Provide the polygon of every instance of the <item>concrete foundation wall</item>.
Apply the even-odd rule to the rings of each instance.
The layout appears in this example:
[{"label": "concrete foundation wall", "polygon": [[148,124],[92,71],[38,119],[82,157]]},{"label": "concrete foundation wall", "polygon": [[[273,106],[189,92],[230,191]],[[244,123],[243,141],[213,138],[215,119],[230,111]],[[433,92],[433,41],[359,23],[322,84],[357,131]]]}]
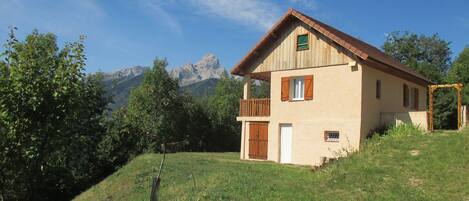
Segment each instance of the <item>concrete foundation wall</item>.
[{"label": "concrete foundation wall", "polygon": [[428,123],[427,112],[425,111],[411,111],[413,112],[392,113],[389,112],[381,113],[381,117],[380,120],[382,126],[389,125],[395,126],[397,125],[404,124],[402,123],[412,124],[426,131],[428,131]]}]

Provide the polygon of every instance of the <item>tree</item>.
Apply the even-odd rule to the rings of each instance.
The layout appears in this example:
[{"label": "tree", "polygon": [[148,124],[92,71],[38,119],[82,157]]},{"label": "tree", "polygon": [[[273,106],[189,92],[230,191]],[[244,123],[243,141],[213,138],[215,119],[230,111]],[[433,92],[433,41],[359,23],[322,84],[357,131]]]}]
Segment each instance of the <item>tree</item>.
[{"label": "tree", "polygon": [[1,54],[0,69],[0,130],[0,170],[0,193],[4,200],[59,200],[68,199],[88,186],[97,173],[96,146],[104,132],[104,128],[101,123],[108,99],[104,95],[104,91],[99,76],[86,77],[83,71],[86,59],[84,53],[83,36],[78,42],[68,43],[61,49],[57,47],[55,34],[40,34],[35,30],[22,41],[16,39],[13,28],[5,45],[5,51]]},{"label": "tree", "polygon": [[155,59],[152,68],[144,72],[144,78],[142,84],[136,88],[132,90],[129,98],[128,109],[128,113],[129,121],[132,122],[133,126],[141,130],[141,139],[146,151],[160,151],[160,145],[165,143],[182,141],[184,133],[184,126],[180,124],[180,120],[183,119],[183,110],[182,101],[179,95],[179,91],[178,82],[170,77],[165,68],[168,64],[165,59]]},{"label": "tree", "polygon": [[211,120],[214,126],[215,138],[216,139],[210,140],[217,143],[212,145],[213,151],[235,151],[239,150],[240,140],[240,124],[236,121],[239,111],[239,101],[242,95],[242,82],[229,76],[225,73],[217,84],[214,95],[210,98],[207,110],[210,112]]},{"label": "tree", "polygon": [[463,95],[463,104],[469,104],[469,46],[468,46],[464,48],[464,49],[454,61],[452,65],[452,67],[448,74],[448,82],[453,83],[462,83],[464,86],[462,93]]},{"label": "tree", "polygon": [[253,81],[252,88],[252,96],[255,98],[269,98],[270,96],[270,83],[267,81],[259,81],[259,82],[258,86],[255,81]]},{"label": "tree", "polygon": [[[382,48],[385,53],[393,57],[436,83],[442,83],[447,82],[446,77],[451,65],[451,51],[449,47],[450,43],[442,39],[436,34],[431,36],[419,35],[413,33],[405,32],[402,34],[399,32],[394,32],[389,34]],[[453,92],[448,90],[438,90],[435,95],[434,114],[434,124],[437,129],[444,128],[452,128],[457,124],[454,124],[456,115],[454,114],[455,108],[455,97]]]},{"label": "tree", "polygon": [[103,171],[108,172],[112,172],[116,170],[120,167],[139,154],[143,152],[144,147],[141,146],[139,137],[138,132],[139,132],[138,128],[133,127],[129,121],[127,117],[127,112],[126,108],[120,108],[113,112],[111,118],[107,119],[106,123],[107,127],[106,135],[102,139],[99,144],[99,158],[104,164],[102,165]]},{"label": "tree", "polygon": [[216,137],[217,133],[214,132],[214,125],[210,118],[210,114],[206,106],[208,101],[206,97],[198,99],[195,99],[191,96],[186,94],[182,96],[184,105],[185,116],[182,120],[182,124],[186,126],[186,130],[184,139],[187,141],[186,151],[214,151],[213,147],[217,147]]},{"label": "tree", "polygon": [[405,32],[402,34],[399,32],[393,32],[388,35],[386,41],[382,47],[385,53],[395,58],[404,64],[412,68],[423,75],[427,77],[431,80],[438,83],[444,81],[444,77],[450,68],[451,55],[451,51],[449,47],[450,42],[448,42],[442,39],[436,34],[431,36],[419,35],[413,33]]},{"label": "tree", "polygon": [[445,89],[438,89],[434,94],[434,125],[436,129],[457,129],[457,107],[456,90],[452,88],[447,88]]},{"label": "tree", "polygon": [[[436,92],[435,115],[435,124],[437,128],[457,128],[457,97],[454,89],[446,89],[448,90]],[[462,91],[462,103],[465,105],[469,103],[469,87],[467,87],[469,83],[469,49],[467,46],[459,55],[454,61],[446,79],[446,82],[451,83],[461,83],[465,86]]]}]

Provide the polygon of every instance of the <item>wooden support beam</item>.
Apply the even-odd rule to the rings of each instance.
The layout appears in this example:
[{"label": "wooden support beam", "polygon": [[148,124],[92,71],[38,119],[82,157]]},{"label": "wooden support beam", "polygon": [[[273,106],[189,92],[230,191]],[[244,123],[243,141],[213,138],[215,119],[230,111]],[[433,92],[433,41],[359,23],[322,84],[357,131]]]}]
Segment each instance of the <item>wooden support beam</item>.
[{"label": "wooden support beam", "polygon": [[457,84],[448,84],[434,85],[430,85],[428,86],[429,94],[429,99],[428,120],[428,129],[429,131],[433,131],[433,92],[439,88],[455,88],[457,91],[457,110],[458,120],[457,125],[459,130],[462,126],[462,100],[461,91],[463,87],[464,86],[460,83],[455,83]]},{"label": "wooden support beam", "polygon": [[428,119],[428,129],[431,133],[433,130],[433,94],[434,88],[433,90],[432,86],[429,86],[429,102]]},{"label": "wooden support beam", "polygon": [[250,99],[251,97],[251,77],[250,75],[246,75],[244,76],[243,85],[243,99]]},{"label": "wooden support beam", "polygon": [[458,103],[456,104],[458,104],[457,108],[458,120],[458,128],[459,130],[462,126],[462,108],[461,110],[462,105],[461,90],[460,88],[457,88],[457,99]]}]

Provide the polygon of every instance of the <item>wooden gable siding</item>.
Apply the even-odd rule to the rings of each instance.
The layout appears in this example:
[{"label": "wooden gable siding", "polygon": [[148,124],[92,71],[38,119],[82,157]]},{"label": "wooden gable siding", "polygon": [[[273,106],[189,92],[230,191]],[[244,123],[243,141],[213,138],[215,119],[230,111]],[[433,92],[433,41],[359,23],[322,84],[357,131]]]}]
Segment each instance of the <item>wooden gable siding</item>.
[{"label": "wooden gable siding", "polygon": [[[353,60],[352,54],[329,39],[313,30],[303,22],[297,20],[289,27],[285,30],[283,35],[278,35],[276,40],[265,52],[260,54],[256,62],[252,64],[250,72],[255,73],[285,70],[323,66],[345,64]],[[306,50],[296,51],[296,43],[297,35],[308,34],[309,36],[309,48]]]}]

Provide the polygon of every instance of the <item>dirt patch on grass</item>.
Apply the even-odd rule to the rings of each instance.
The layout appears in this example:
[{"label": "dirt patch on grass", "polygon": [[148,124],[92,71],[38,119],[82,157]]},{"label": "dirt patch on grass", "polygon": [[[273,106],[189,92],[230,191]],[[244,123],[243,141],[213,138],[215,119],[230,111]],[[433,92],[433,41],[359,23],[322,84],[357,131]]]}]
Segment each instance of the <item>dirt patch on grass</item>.
[{"label": "dirt patch on grass", "polygon": [[412,177],[409,179],[409,185],[413,187],[421,187],[419,186],[423,185],[423,180],[421,179],[416,178]]},{"label": "dirt patch on grass", "polygon": [[421,155],[420,154],[420,150],[411,150],[410,153],[410,155],[415,156]]}]

